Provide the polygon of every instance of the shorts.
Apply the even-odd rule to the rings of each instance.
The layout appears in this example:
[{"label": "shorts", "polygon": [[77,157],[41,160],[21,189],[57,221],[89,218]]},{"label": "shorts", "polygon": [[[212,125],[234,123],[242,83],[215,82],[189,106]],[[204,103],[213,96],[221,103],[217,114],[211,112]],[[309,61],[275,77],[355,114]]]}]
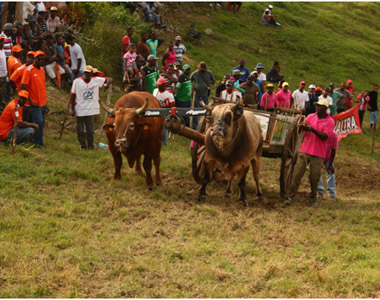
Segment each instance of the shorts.
[{"label": "shorts", "polygon": [[137,66],[135,62],[134,64],[127,66],[127,70],[132,70],[136,68],[137,68]]},{"label": "shorts", "polygon": [[377,122],[377,119],[378,111],[369,111],[370,115],[370,124],[375,124],[376,126]]},{"label": "shorts", "polygon": [[[49,78],[52,79],[56,78],[56,61],[45,66],[46,72]],[[61,75],[65,73],[65,71],[59,64],[59,71]]]}]

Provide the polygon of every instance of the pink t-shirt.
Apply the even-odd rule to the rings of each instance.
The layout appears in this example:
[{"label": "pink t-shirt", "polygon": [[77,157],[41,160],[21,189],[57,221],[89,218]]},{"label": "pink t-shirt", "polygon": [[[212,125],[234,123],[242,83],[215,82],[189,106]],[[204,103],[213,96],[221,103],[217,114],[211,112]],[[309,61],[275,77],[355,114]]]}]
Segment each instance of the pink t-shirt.
[{"label": "pink t-shirt", "polygon": [[125,57],[127,67],[132,65],[136,63],[137,54],[136,52],[132,53],[129,51],[124,55],[124,59]]},{"label": "pink t-shirt", "polygon": [[369,96],[368,96],[364,98],[361,93],[357,97],[357,98],[359,101],[359,110],[364,111],[366,110],[367,103],[369,102],[370,98]]},{"label": "pink t-shirt", "polygon": [[[265,92],[261,98],[260,107],[265,108],[265,104],[267,100],[267,103],[266,108],[269,109],[273,109],[276,102],[276,95],[277,94],[273,93],[270,95],[269,96],[268,92]],[[267,97],[268,94],[268,99]]]},{"label": "pink t-shirt", "polygon": [[[319,157],[325,158],[326,156],[328,140],[324,141],[311,132],[306,132],[305,136],[300,149],[300,152]],[[335,125],[334,120],[327,113],[327,118],[319,119],[317,113],[314,113],[307,116],[305,122],[316,130],[325,133],[329,135],[334,129]]]},{"label": "pink t-shirt", "polygon": [[292,93],[288,89],[286,93],[282,88],[281,90],[277,92],[276,97],[276,103],[277,107],[284,107],[289,108],[290,106]]},{"label": "pink t-shirt", "polygon": [[326,157],[325,158],[325,162],[329,161],[331,158],[331,154],[333,149],[338,149],[338,137],[336,132],[334,131],[332,131],[329,135],[327,147]]}]

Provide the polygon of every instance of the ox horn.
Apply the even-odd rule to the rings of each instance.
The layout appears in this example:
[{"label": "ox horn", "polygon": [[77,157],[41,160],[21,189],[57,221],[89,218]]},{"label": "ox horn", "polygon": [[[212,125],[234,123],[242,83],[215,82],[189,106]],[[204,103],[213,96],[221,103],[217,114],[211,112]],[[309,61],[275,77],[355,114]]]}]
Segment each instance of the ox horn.
[{"label": "ox horn", "polygon": [[137,116],[141,115],[147,108],[149,104],[149,99],[147,96],[145,99],[145,102],[143,106],[137,109],[136,110],[135,112]]},{"label": "ox horn", "polygon": [[115,109],[112,109],[105,104],[100,100],[99,99],[99,103],[101,107],[113,117],[115,117]]},{"label": "ox horn", "polygon": [[202,99],[200,102],[200,105],[205,109],[206,109],[211,112],[212,110],[209,106],[204,103]]}]

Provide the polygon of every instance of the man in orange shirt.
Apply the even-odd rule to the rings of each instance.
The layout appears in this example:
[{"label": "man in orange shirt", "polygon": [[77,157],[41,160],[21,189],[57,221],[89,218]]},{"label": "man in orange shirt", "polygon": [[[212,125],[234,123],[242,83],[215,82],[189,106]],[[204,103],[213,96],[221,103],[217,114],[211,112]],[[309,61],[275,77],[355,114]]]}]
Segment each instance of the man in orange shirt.
[{"label": "man in orange shirt", "polygon": [[34,53],[33,51],[29,51],[27,54],[26,59],[26,63],[20,66],[16,69],[14,70],[12,75],[10,77],[10,82],[13,92],[14,95],[17,87],[18,91],[22,90],[21,89],[21,83],[22,77],[27,66],[28,66],[34,63]]},{"label": "man in orange shirt", "polygon": [[30,96],[29,100],[30,106],[25,108],[29,111],[33,122],[39,125],[39,129],[35,134],[35,140],[36,148],[42,148],[43,144],[43,130],[45,121],[46,105],[46,81],[45,72],[42,66],[44,62],[45,58],[44,52],[40,51],[36,51],[34,56],[35,60],[33,65],[28,66],[24,72],[21,82],[21,90],[28,90]]},{"label": "man in orange shirt", "polygon": [[[0,141],[7,141],[14,137],[14,130],[15,120],[17,116],[17,127],[16,136],[17,140],[16,143],[20,144],[32,141],[36,130],[37,132],[39,127],[37,124],[22,121],[23,107],[27,100],[29,96],[28,92],[24,90],[19,92],[19,97],[11,101],[4,110],[0,117]],[[15,111],[17,106],[17,112]]]},{"label": "man in orange shirt", "polygon": [[8,74],[10,78],[11,76],[16,69],[22,65],[21,61],[20,60],[21,54],[23,50],[20,45],[14,45],[12,49],[12,54],[8,59],[7,64],[8,62]]}]

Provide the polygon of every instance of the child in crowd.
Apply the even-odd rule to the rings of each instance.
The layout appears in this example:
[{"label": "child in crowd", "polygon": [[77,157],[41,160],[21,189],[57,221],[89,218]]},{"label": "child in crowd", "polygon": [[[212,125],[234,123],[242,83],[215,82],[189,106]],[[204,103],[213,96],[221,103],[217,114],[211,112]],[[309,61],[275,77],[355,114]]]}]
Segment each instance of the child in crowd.
[{"label": "child in crowd", "polygon": [[[131,43],[129,47],[129,50],[124,56],[126,63],[125,72],[128,77],[128,82],[130,78],[140,77],[138,78],[141,78],[142,77],[137,67],[136,60],[137,56],[136,49],[136,45],[132,43]],[[126,81],[125,78],[124,76],[124,81]]]},{"label": "child in crowd", "polygon": [[366,108],[367,104],[368,103],[370,99],[369,95],[369,91],[365,91],[357,96],[356,103],[359,103],[359,114],[360,124],[360,128],[362,128],[362,124]]}]

